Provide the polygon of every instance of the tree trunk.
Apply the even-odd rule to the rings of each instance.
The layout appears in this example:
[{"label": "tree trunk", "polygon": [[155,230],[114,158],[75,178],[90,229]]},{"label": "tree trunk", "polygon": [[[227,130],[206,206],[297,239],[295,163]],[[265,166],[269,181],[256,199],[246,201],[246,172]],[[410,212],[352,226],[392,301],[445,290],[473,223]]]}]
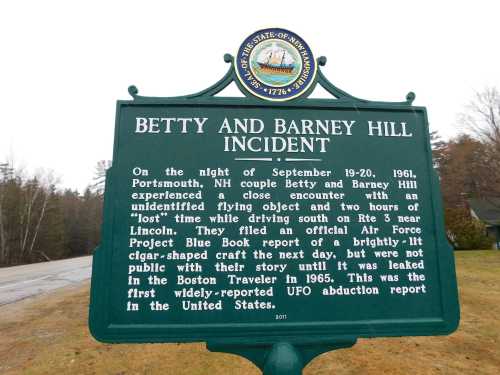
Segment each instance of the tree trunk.
[{"label": "tree trunk", "polygon": [[48,192],[46,192],[38,220],[35,228],[30,246],[28,252],[29,255],[31,255],[34,247],[39,230],[42,221],[44,216],[49,196]]}]

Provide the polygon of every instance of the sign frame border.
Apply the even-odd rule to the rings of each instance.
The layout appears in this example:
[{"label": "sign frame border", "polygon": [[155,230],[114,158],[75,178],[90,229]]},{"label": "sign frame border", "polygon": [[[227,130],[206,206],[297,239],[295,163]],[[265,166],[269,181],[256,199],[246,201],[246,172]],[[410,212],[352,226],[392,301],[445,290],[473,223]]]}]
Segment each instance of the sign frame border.
[{"label": "sign frame border", "polygon": [[[114,220],[114,197],[113,166],[107,171],[101,246],[94,252],[89,317],[89,328],[93,336],[100,341],[111,343],[145,343],[210,341],[227,339],[248,342],[270,342],[283,341],[294,342],[327,340],[342,337],[379,337],[445,335],[455,331],[458,326],[460,317],[453,251],[445,237],[436,235],[437,266],[440,283],[442,319],[390,319],[349,322],[321,322],[299,323],[274,322],[270,323],[185,324],[110,325],[109,295],[110,291],[105,272],[112,269],[111,259],[112,251],[103,251],[105,247],[112,249],[112,228]],[[128,89],[134,100],[117,100],[113,158],[118,153],[121,109],[128,106],[141,106],[226,107],[231,106],[244,107],[285,108],[358,109],[417,112],[423,116],[423,130],[426,142],[426,160],[431,188],[431,204],[434,217],[434,230],[436,234],[445,233],[442,205],[438,177],[432,166],[432,157],[426,107],[411,106],[415,94],[409,93],[405,102],[374,102],[355,98],[332,85],[322,74],[319,68],[316,74],[320,84],[338,99],[308,99],[302,98],[283,102],[262,100],[252,95],[244,98],[213,97],[235,79],[234,72],[231,67],[227,75],[215,85],[197,94],[182,97],[166,98],[158,98],[138,96],[136,87],[132,86]],[[310,87],[311,93],[317,82]],[[322,65],[320,57],[317,62]],[[101,285],[96,285],[99,279]]]}]

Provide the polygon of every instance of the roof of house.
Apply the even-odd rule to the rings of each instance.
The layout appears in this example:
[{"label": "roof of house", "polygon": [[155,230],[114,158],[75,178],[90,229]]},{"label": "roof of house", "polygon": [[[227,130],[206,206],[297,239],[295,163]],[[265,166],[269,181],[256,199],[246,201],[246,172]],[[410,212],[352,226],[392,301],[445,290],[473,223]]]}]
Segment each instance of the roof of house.
[{"label": "roof of house", "polygon": [[488,225],[500,226],[500,198],[493,198],[489,198],[475,199],[469,199],[469,205],[474,216],[475,216],[481,221]]}]

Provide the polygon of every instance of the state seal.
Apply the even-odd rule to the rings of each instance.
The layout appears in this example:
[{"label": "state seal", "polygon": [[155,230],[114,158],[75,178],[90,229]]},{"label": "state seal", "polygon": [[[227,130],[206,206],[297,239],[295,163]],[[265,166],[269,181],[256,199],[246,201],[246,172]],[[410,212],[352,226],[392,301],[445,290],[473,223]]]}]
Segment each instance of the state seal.
[{"label": "state seal", "polygon": [[235,68],[238,79],[245,89],[259,98],[275,101],[285,101],[298,97],[308,90],[315,80],[317,65],[310,48],[304,40],[296,34],[288,30],[277,28],[270,28],[257,31],[246,38],[239,48],[235,61]]}]

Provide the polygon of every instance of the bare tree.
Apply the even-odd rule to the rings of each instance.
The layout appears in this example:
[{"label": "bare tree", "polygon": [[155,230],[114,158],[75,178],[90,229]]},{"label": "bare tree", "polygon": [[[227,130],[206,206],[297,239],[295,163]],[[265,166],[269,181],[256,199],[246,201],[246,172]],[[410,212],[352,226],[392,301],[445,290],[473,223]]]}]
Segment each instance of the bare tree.
[{"label": "bare tree", "polygon": [[489,87],[480,92],[476,92],[474,97],[459,118],[461,123],[469,133],[486,146],[483,152],[484,163],[488,168],[489,172],[483,176],[484,181],[488,181],[489,187],[488,196],[500,196],[500,93],[496,87]]},{"label": "bare tree", "polygon": [[41,171],[32,179],[28,181],[27,180],[23,202],[20,206],[20,257],[22,258],[27,255],[30,256],[33,251],[41,224],[44,218],[48,201],[51,193],[58,181],[52,172]]},{"label": "bare tree", "polygon": [[90,187],[92,191],[102,196],[104,192],[105,184],[106,172],[111,166],[112,162],[109,160],[99,160],[95,168],[95,172],[94,176],[93,183]]},{"label": "bare tree", "polygon": [[493,146],[500,152],[500,94],[496,87],[490,87],[476,93],[474,98],[466,107],[466,111],[460,115],[460,122],[474,135],[480,140]]}]

